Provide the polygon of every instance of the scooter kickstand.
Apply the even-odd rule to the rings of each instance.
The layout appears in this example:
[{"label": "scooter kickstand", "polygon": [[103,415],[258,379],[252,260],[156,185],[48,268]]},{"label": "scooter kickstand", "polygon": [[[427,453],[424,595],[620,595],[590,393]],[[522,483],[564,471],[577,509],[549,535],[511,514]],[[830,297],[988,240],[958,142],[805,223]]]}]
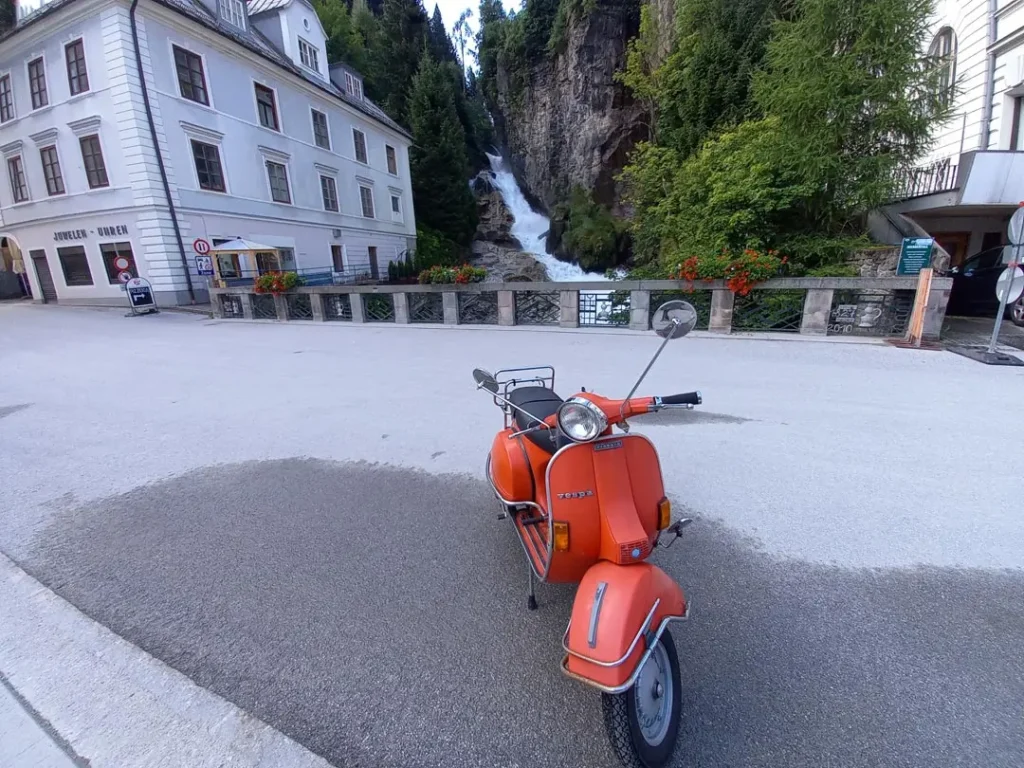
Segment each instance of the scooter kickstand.
[{"label": "scooter kickstand", "polygon": [[529,578],[528,609],[529,611],[537,610],[538,607],[535,595],[534,576],[532,568],[528,566],[529,570],[528,574]]}]

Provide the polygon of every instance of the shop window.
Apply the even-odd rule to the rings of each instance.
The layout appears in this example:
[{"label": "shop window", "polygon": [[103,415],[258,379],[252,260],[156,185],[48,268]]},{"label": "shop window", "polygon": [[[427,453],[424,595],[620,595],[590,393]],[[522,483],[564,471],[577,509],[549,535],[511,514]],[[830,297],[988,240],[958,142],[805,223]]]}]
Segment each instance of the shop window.
[{"label": "shop window", "polygon": [[85,250],[82,246],[73,246],[56,249],[62,269],[66,285],[70,287],[77,286],[90,286],[94,285]]},{"label": "shop window", "polygon": [[80,138],[80,145],[89,186],[92,189],[107,187],[109,183],[98,135],[91,135]]},{"label": "shop window", "polygon": [[81,38],[65,45],[65,53],[69,90],[72,96],[85,92],[90,89],[84,53],[84,46]]},{"label": "shop window", "polygon": [[28,75],[30,90],[32,109],[39,109],[48,105],[48,96],[45,73],[44,58],[40,57],[28,63]]},{"label": "shop window", "polygon": [[241,272],[239,258],[238,254],[217,254],[218,268],[221,278],[227,279],[232,278],[241,278]]},{"label": "shop window", "polygon": [[271,252],[258,252],[256,255],[256,261],[259,274],[263,274],[269,272],[276,272],[281,271],[281,266],[278,254]]},{"label": "shop window", "polygon": [[173,51],[180,92],[182,97],[204,105],[209,105],[209,100],[202,60],[200,56],[177,46],[173,46]]},{"label": "shop window", "polygon": [[278,251],[281,267],[285,271],[296,271],[296,263],[294,253],[294,249],[287,247],[280,247]]},{"label": "shop window", "polygon": [[121,271],[115,263],[119,257],[127,260],[129,265],[124,271],[129,272],[132,277],[139,277],[130,242],[119,242],[117,243],[104,243],[100,245],[101,253],[108,279],[111,284],[119,284],[118,275]]}]

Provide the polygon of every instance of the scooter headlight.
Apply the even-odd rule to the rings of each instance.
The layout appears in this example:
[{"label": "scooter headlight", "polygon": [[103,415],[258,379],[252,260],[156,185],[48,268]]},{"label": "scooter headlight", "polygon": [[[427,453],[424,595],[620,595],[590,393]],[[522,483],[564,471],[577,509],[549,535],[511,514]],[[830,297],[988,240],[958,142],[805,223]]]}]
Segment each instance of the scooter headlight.
[{"label": "scooter headlight", "polygon": [[597,438],[607,427],[607,419],[602,410],[585,398],[575,397],[564,402],[559,408],[557,418],[559,428],[567,437],[576,442],[588,442]]}]

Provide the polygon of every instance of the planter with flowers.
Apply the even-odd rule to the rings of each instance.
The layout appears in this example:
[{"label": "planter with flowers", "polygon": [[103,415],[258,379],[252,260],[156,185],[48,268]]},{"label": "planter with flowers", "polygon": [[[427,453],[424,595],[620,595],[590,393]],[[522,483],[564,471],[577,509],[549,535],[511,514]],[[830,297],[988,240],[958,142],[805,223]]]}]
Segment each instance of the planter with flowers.
[{"label": "planter with flowers", "polygon": [[460,267],[435,266],[421,272],[419,276],[419,284],[465,284],[481,282],[486,278],[486,269],[465,264]]},{"label": "planter with flowers", "polygon": [[693,284],[699,280],[709,283],[721,279],[726,281],[727,287],[739,296],[746,296],[758,284],[778,276],[788,261],[787,257],[779,257],[776,251],[758,251],[751,249],[746,249],[737,255],[732,254],[724,250],[717,254],[696,256],[691,256],[680,263],[671,277],[675,279],[684,280],[690,283],[689,290],[693,291]]},{"label": "planter with flowers", "polygon": [[270,294],[277,295],[285,293],[302,284],[302,279],[298,276],[296,272],[278,272],[267,272],[260,275],[254,280],[254,292],[258,294]]}]

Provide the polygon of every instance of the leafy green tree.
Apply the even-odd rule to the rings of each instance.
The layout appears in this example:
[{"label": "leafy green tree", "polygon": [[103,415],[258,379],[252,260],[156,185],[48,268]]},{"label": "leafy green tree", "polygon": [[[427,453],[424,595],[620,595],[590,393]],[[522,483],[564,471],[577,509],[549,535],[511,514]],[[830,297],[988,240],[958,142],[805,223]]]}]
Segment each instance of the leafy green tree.
[{"label": "leafy green tree", "polygon": [[429,21],[420,0],[383,0],[382,13],[379,22],[379,44],[373,49],[369,64],[374,76],[377,92],[377,97],[385,111],[393,118],[403,124],[409,125],[408,102],[410,85],[416,73],[428,39]]},{"label": "leafy green tree", "polygon": [[562,246],[585,270],[600,271],[616,266],[622,247],[623,226],[608,210],[594,201],[590,193],[581,187],[577,186],[572,189],[568,205],[556,213],[564,215],[567,225],[562,240]]},{"label": "leafy green tree", "polygon": [[17,17],[15,0],[0,0],[0,33],[15,27]]},{"label": "leafy green tree", "polygon": [[431,54],[437,62],[447,62],[458,63],[455,49],[445,27],[439,8],[436,4],[429,23],[428,34],[428,44]]},{"label": "leafy green tree", "polygon": [[413,81],[409,99],[409,120],[414,139],[410,154],[414,200],[418,222],[460,245],[468,244],[476,225],[476,205],[467,181],[469,173],[466,151],[466,136],[456,108],[456,99],[460,93],[445,66],[435,62],[430,55],[422,57],[419,69]]},{"label": "leafy green tree", "polygon": [[540,60],[547,53],[549,41],[559,8],[559,0],[526,0],[522,12],[524,28],[526,55],[530,63]]},{"label": "leafy green tree", "polygon": [[352,16],[344,0],[313,0],[313,6],[327,34],[327,53],[329,62],[343,61],[361,72],[366,68],[366,52],[363,37],[356,28]]},{"label": "leafy green tree", "polygon": [[471,9],[465,8],[462,12],[452,28],[455,43],[458,47],[458,53],[459,61],[463,74],[463,79],[465,79],[467,70],[465,57],[467,50],[467,45],[471,55],[476,52],[472,45],[472,41],[475,36],[469,21],[472,17],[473,13]]},{"label": "leafy green tree", "polygon": [[501,0],[481,0],[478,17],[480,24],[476,39],[477,49],[477,58],[480,71],[480,87],[486,101],[492,106],[497,103],[497,89],[496,82],[498,66],[498,60],[503,43],[503,23],[507,19]]}]

